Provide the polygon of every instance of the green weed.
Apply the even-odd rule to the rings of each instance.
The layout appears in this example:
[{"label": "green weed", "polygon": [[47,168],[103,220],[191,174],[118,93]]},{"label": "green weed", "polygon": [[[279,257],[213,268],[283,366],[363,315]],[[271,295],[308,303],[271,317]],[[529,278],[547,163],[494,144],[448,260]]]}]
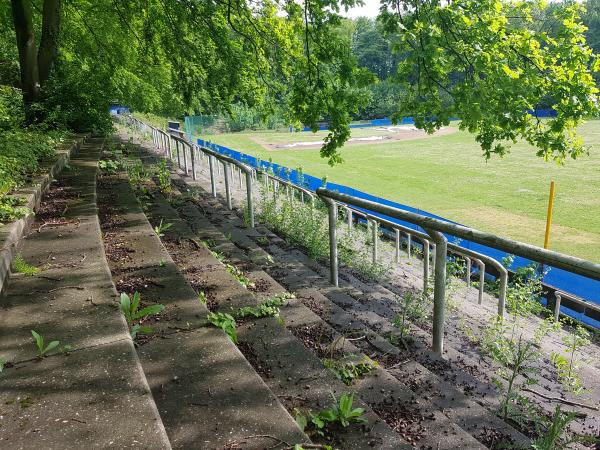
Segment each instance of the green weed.
[{"label": "green weed", "polygon": [[11,222],[25,217],[31,213],[30,209],[22,206],[26,200],[24,198],[11,196],[6,196],[0,195],[0,224],[2,223]]},{"label": "green weed", "polygon": [[[424,297],[416,295],[411,292],[407,292],[402,299],[402,313],[395,316],[393,323],[400,331],[399,340],[403,342],[410,332],[410,324],[413,322],[419,322],[426,318],[428,313],[428,309]],[[399,301],[398,296],[395,301]]]},{"label": "green weed", "polygon": [[261,303],[256,307],[243,307],[238,310],[235,316],[241,318],[250,317],[258,318],[265,317],[279,317],[280,307],[284,304],[286,299],[293,298],[293,294],[284,293],[266,300]]},{"label": "green weed", "polygon": [[35,276],[41,271],[40,268],[36,267],[25,262],[21,254],[17,254],[13,260],[13,267],[16,272],[23,274],[27,276]]},{"label": "green weed", "polygon": [[122,163],[121,165],[120,161],[110,159],[108,160],[100,160],[98,163],[100,169],[110,174],[113,174],[117,172],[122,168]]},{"label": "green weed", "polygon": [[315,414],[309,410],[306,415],[295,408],[295,419],[300,428],[304,431],[311,432],[321,436],[325,436],[328,426],[335,425],[341,425],[344,429],[353,424],[364,424],[368,422],[363,416],[365,412],[363,408],[353,408],[354,394],[343,393],[338,400],[332,393],[333,404],[329,407]]},{"label": "green weed", "polygon": [[162,218],[159,224],[159,225],[154,227],[154,231],[156,235],[160,238],[164,237],[164,233],[172,227],[174,225],[171,223],[163,223],[163,222]]},{"label": "green weed", "polygon": [[159,190],[163,193],[169,193],[171,190],[171,185],[170,172],[167,161],[163,159],[156,166],[155,171],[158,183]]},{"label": "green weed", "polygon": [[563,343],[568,349],[568,356],[564,356],[556,352],[551,352],[551,360],[557,370],[559,379],[564,388],[568,391],[578,395],[584,392],[584,388],[582,380],[578,373],[579,363],[576,358],[577,351],[590,343],[590,333],[584,328],[578,325],[574,332],[563,338]]},{"label": "green weed", "polygon": [[238,341],[237,336],[236,328],[237,324],[233,316],[229,314],[225,313],[217,312],[210,312],[207,316],[207,321],[216,327],[220,328],[227,334],[233,343],[237,344]]},{"label": "green weed", "polygon": [[45,341],[42,335],[31,329],[31,333],[34,339],[34,341],[38,350],[38,358],[43,359],[47,354],[47,353],[56,348],[60,345],[60,341],[52,341],[45,346]]},{"label": "green weed", "polygon": [[324,365],[334,373],[336,377],[347,385],[351,385],[356,380],[369,373],[377,367],[378,363],[367,356],[364,356],[360,362],[343,361],[332,359],[324,359],[323,361]]},{"label": "green weed", "polygon": [[238,282],[247,289],[255,287],[255,283],[250,280],[243,272],[243,271],[234,265],[233,264],[225,263],[226,270],[234,277],[235,277]]},{"label": "green weed", "polygon": [[545,433],[534,441],[532,445],[532,449],[537,450],[558,450],[566,448],[569,443],[561,442],[562,438],[570,423],[574,421],[577,415],[573,413],[563,413],[558,405],[556,408],[549,427]]},{"label": "green weed", "polygon": [[135,292],[132,300],[126,293],[121,293],[120,300],[120,309],[131,329],[130,331],[132,339],[136,338],[137,334],[148,334],[153,331],[151,327],[140,325],[142,324],[133,324],[137,320],[143,319],[149,316],[159,314],[164,309],[164,305],[160,304],[153,304],[139,310],[140,302],[140,296],[139,292]]}]

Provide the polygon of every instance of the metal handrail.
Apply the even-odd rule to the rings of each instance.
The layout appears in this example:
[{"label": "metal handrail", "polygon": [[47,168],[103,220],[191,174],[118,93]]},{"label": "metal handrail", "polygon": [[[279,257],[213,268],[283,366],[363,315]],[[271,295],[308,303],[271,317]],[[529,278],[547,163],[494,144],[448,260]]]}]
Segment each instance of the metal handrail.
[{"label": "metal handrail", "polygon": [[[506,295],[508,283],[508,270],[499,262],[493,258],[485,255],[449,242],[447,245],[449,252],[467,259],[467,265],[469,266],[470,258],[480,262],[479,267],[485,275],[485,263],[493,267],[498,273],[500,284],[499,289],[498,312],[499,317],[503,317],[505,312]],[[360,212],[368,220],[376,221],[390,228],[398,231],[402,231],[410,236],[416,236],[422,241],[424,248],[430,244],[428,235],[417,230],[412,229],[383,218]],[[424,261],[424,291],[426,293],[429,273],[428,261]],[[482,303],[483,287],[482,281],[480,277],[479,305]],[[469,284],[471,269],[467,266],[467,284]],[[396,236],[396,247],[398,252],[399,242],[397,233]],[[375,254],[377,234],[375,232],[374,253]],[[428,255],[424,255],[424,260],[428,259]],[[427,249],[424,253],[428,253]]]},{"label": "metal handrail", "polygon": [[302,203],[304,203],[304,197],[305,195],[309,197],[311,204],[314,200],[314,193],[311,191],[288,180],[286,180],[273,174],[269,170],[262,167],[259,167],[255,169],[257,173],[260,173],[265,179],[265,185],[267,185],[269,180],[272,180],[277,183],[283,184],[286,188],[291,188],[299,192],[301,199]]},{"label": "metal handrail", "polygon": [[215,198],[217,194],[216,187],[216,177],[214,169],[214,159],[223,162],[227,205],[230,210],[232,209],[231,186],[230,174],[228,169],[233,165],[245,173],[246,181],[246,187],[248,210],[251,229],[255,227],[253,191],[254,168],[232,158],[205,147],[195,145],[194,147],[208,156],[209,162],[209,168],[211,180],[212,193]]},{"label": "metal handrail", "polygon": [[[441,354],[443,349],[444,304],[445,300],[446,264],[448,243],[444,233],[504,251],[600,281],[600,265],[575,257],[544,249],[531,245],[500,237],[467,227],[395,208],[323,188],[319,188],[316,193],[329,206],[330,256],[330,275],[332,284],[338,285],[337,241],[336,236],[337,209],[336,202],[357,207],[415,224],[423,228],[436,244],[433,332],[433,350]],[[466,249],[459,248],[463,253]]]},{"label": "metal handrail", "polygon": [[[192,145],[187,140],[175,135],[171,134],[171,139],[175,141],[176,146],[177,158],[177,163],[180,169],[184,170],[186,177],[189,173],[188,160],[186,153],[186,146],[189,150],[192,168],[192,176],[193,180],[197,180],[196,169],[196,165],[195,156]],[[182,169],[179,147],[180,143],[182,148],[183,158],[184,163]]]}]

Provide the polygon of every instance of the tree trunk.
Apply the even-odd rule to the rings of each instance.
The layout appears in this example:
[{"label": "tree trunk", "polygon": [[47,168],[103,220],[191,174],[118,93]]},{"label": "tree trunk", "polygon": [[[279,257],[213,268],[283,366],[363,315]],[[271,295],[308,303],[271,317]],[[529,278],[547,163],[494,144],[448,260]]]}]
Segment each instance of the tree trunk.
[{"label": "tree trunk", "polygon": [[43,7],[42,32],[38,55],[39,80],[42,87],[48,79],[54,64],[57,55],[60,29],[60,20],[61,0],[45,0]]},{"label": "tree trunk", "polygon": [[36,101],[39,97],[40,90],[37,54],[37,50],[35,42],[35,36],[32,19],[31,5],[29,0],[11,0],[13,18],[19,55],[21,78],[21,87],[23,91],[23,97],[26,104],[30,104]]}]

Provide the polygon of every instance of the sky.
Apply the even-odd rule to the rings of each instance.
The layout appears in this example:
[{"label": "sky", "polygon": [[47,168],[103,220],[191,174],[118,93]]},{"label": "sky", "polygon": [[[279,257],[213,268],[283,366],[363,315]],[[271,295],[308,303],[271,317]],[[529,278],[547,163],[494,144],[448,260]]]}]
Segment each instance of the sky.
[{"label": "sky", "polygon": [[363,16],[370,17],[375,17],[378,15],[380,3],[380,0],[363,0],[365,6],[353,8],[347,12],[343,12],[340,14],[346,17],[354,18]]},{"label": "sky", "polygon": [[[380,0],[363,0],[364,6],[358,7],[353,8],[347,12],[341,12],[341,15],[347,17],[351,18],[355,18],[363,16],[375,18],[378,14],[380,5]],[[577,0],[580,4],[584,0]],[[561,1],[559,0],[550,0],[553,1]]]}]

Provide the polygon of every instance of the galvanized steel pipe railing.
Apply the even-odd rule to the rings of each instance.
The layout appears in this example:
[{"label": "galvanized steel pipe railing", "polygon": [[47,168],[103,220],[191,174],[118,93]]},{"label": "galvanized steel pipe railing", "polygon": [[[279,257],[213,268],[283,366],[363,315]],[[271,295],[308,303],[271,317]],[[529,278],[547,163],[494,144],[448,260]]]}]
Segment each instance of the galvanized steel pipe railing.
[{"label": "galvanized steel pipe railing", "polygon": [[216,160],[222,163],[224,168],[224,176],[227,204],[229,209],[232,209],[231,186],[233,181],[230,176],[232,167],[236,167],[240,170],[245,173],[247,202],[249,220],[251,229],[255,227],[254,203],[253,194],[253,189],[254,169],[247,165],[227,156],[205,147],[199,146],[195,146],[199,151],[208,156],[212,193],[215,198],[217,193],[216,186],[216,176],[214,162]]},{"label": "galvanized steel pipe railing", "polygon": [[[364,209],[376,213],[382,214],[417,225],[424,229],[436,245],[435,267],[433,350],[441,354],[443,350],[444,299],[445,293],[446,263],[448,243],[443,233],[484,245],[574,273],[600,281],[600,264],[593,263],[579,258],[540,248],[535,246],[504,238],[456,224],[391,207],[363,199],[322,188],[318,188],[316,193],[328,206],[330,210],[330,271],[332,284],[338,286],[337,251],[337,245],[335,229],[337,218],[337,207],[336,202]],[[483,255],[468,251],[462,247],[449,245],[453,250],[461,252],[465,255],[483,261]],[[507,278],[504,274],[505,269],[498,263],[489,258],[487,262],[495,267],[500,273],[501,285],[506,283]],[[500,316],[504,314],[504,306],[502,298],[498,307]],[[333,213],[336,221],[332,221],[332,209]],[[424,249],[429,249],[427,244]]]},{"label": "galvanized steel pipe railing", "polygon": [[286,191],[293,190],[297,192],[303,204],[305,201],[304,197],[307,196],[311,204],[314,204],[314,193],[311,191],[288,180],[286,180],[271,173],[266,169],[261,167],[256,169],[256,173],[261,175],[265,182],[265,186],[268,188],[269,181],[271,181],[273,185],[274,193],[279,187],[279,185],[283,185],[286,187]]}]

